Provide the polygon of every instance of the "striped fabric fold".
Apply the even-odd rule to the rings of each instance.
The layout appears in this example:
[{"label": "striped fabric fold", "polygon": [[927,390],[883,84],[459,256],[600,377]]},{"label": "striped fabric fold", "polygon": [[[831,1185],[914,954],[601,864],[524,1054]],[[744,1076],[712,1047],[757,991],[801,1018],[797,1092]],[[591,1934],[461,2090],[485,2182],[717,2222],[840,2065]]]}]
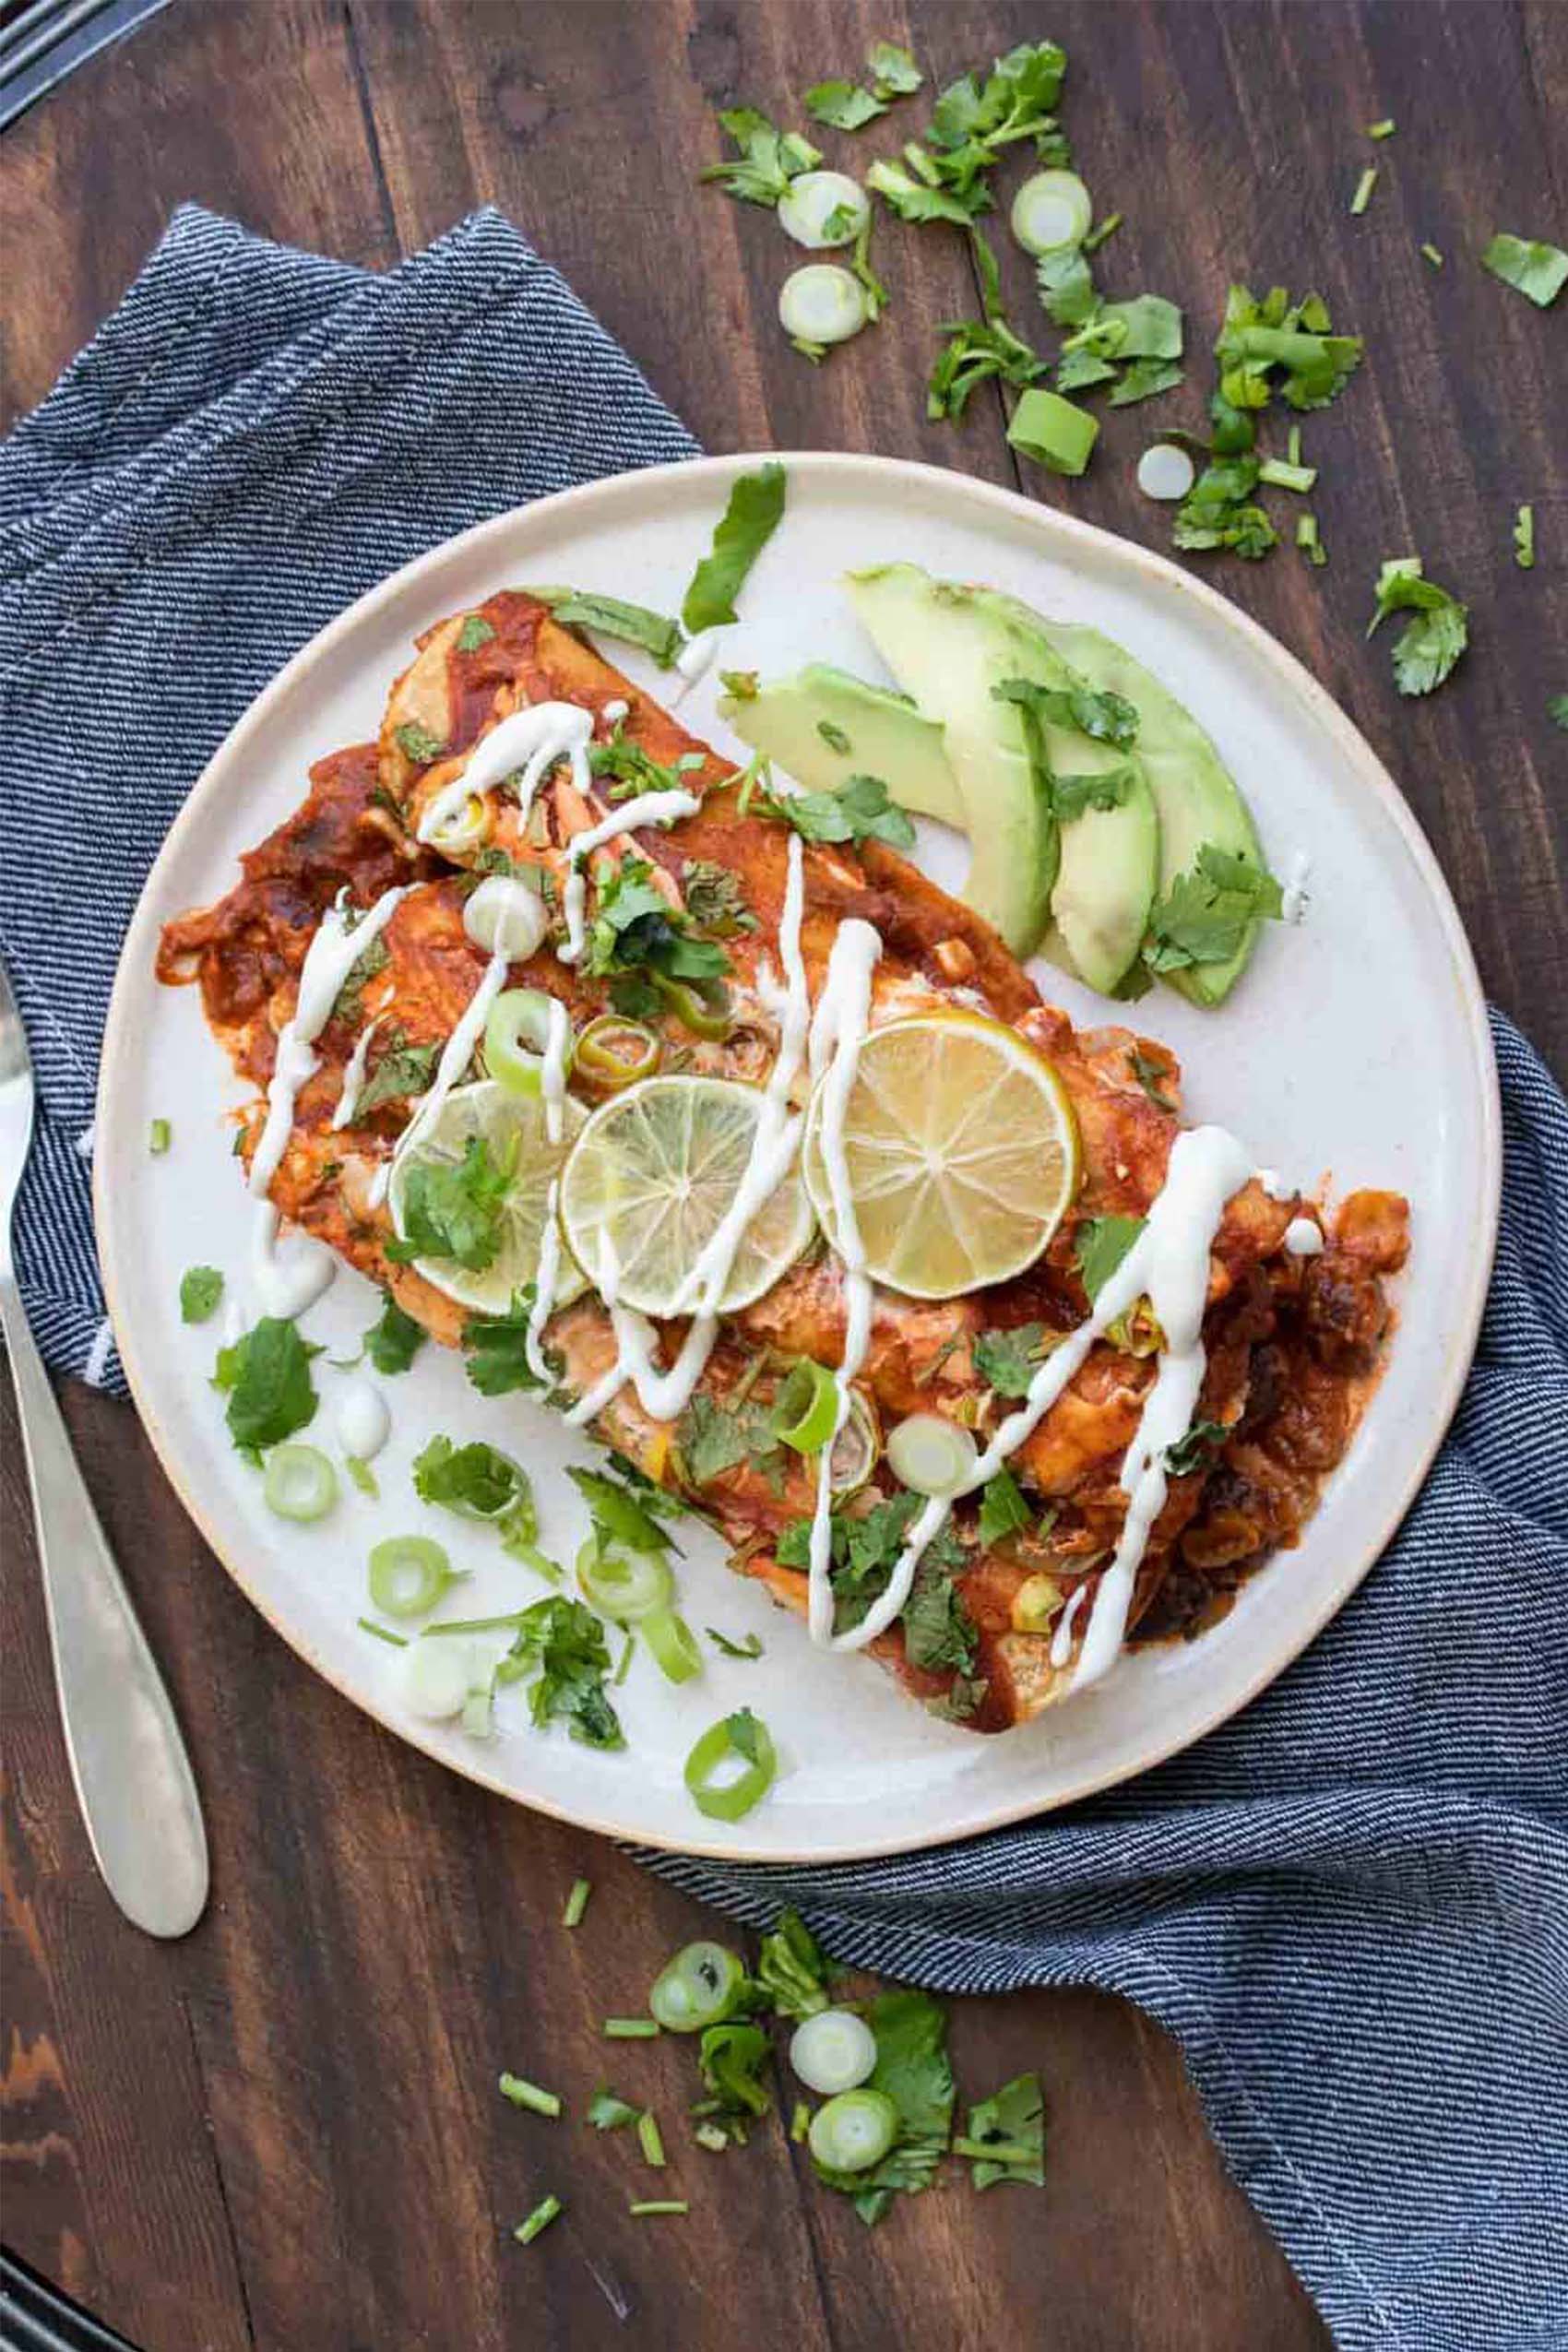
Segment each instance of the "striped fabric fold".
[{"label": "striped fabric fold", "polygon": [[[1568,1105],[1518,1031],[1493,1016],[1505,1113],[1506,1199],[1496,1275],[1473,1379],[1434,1472],[1388,1553],[1336,1621],[1259,1702],[1192,1751],[1100,1799],[963,1845],[863,1865],[757,1869],[647,1855],[650,1867],[740,1918],[760,1923],[796,1902],[841,1959],[954,1991],[1086,1983],[1125,1994],[1179,2036],[1222,2149],[1348,2352],[1547,2352],[1568,2345]],[[468,524],[567,484],[697,454],[695,442],[567,287],[500,214],[485,210],[385,277],[277,246],[187,206],[104,328],[0,451],[0,711],[7,754],[7,854],[0,873],[0,944],[17,985],[40,1079],[40,1134],[21,1204],[18,1250],[25,1299],[50,1364],[125,1393],[94,1265],[89,1182],[98,1050],[118,944],[156,849],[196,775],[256,692],[296,648],[375,580]]]}]

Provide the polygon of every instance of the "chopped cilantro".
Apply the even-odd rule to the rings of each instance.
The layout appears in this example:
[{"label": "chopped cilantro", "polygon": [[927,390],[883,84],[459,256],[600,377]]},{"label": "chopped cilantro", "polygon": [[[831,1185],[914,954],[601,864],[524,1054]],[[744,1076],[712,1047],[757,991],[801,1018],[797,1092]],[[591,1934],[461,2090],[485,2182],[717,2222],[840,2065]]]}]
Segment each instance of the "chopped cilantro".
[{"label": "chopped cilantro", "polygon": [[1159,1111],[1174,1115],[1178,1109],[1177,1102],[1162,1090],[1170,1075],[1169,1066],[1145,1055],[1139,1048],[1134,1047],[1129,1051],[1127,1059],[1132,1072],[1150,1102]]},{"label": "chopped cilantro", "polygon": [[1111,407],[1132,405],[1180,386],[1184,382],[1184,373],[1174,362],[1138,358],[1126,366],[1110,397]]},{"label": "chopped cilantro", "polygon": [[781,1912],[776,1929],[762,1938],[756,1977],[757,1985],[771,1997],[775,2014],[801,2021],[829,2007],[828,1960],[797,1912],[788,1907]]},{"label": "chopped cilantro", "polygon": [[1484,267],[1542,308],[1551,305],[1568,279],[1568,252],[1548,242],[1526,240],[1502,232],[1491,239],[1480,257]]},{"label": "chopped cilantro", "polygon": [[592,976],[627,969],[649,970],[674,980],[699,981],[714,979],[730,969],[730,958],[719,944],[690,936],[684,918],[673,910],[652,881],[652,868],[646,861],[628,856],[600,891],[583,969]]},{"label": "chopped cilantro", "polygon": [[648,1022],[659,1019],[666,1009],[666,1000],[659,989],[638,973],[623,972],[614,975],[610,981],[609,995],[613,1010],[627,1019]]},{"label": "chopped cilantro", "polygon": [[1555,726],[1568,732],[1568,694],[1551,697],[1547,706],[1548,716]]},{"label": "chopped cilantro", "polygon": [[816,721],[816,731],[827,746],[841,755],[850,755],[852,748],[850,739],[844,730],[829,719],[823,718]]},{"label": "chopped cilantro", "polygon": [[1194,966],[1229,962],[1241,949],[1250,925],[1259,919],[1279,919],[1284,897],[1276,878],[1241,856],[1206,842],[1198,849],[1195,866],[1175,876],[1169,890],[1151,908],[1143,955],[1145,967],[1157,973]]},{"label": "chopped cilantro", "polygon": [[1067,248],[1041,256],[1036,267],[1040,303],[1051,321],[1063,329],[1080,327],[1089,320],[1096,309],[1099,299],[1082,248]]},{"label": "chopped cilantro", "polygon": [[1043,2099],[1038,2074],[1030,2071],[1011,2080],[989,2098],[970,2108],[968,2134],[954,2146],[973,2163],[973,2182],[979,2191],[1005,2180],[1043,2186],[1045,2126]]},{"label": "chopped cilantro", "polygon": [[1206,1420],[1200,1420],[1194,1422],[1181,1438],[1165,1449],[1163,1459],[1165,1469],[1173,1476],[1185,1476],[1203,1468],[1230,1433],[1228,1424]]},{"label": "chopped cilantro", "polygon": [[573,590],[563,593],[553,591],[540,600],[551,603],[552,617],[564,626],[584,629],[636,646],[648,653],[659,669],[671,668],[684,641],[679,622],[641,606],[593,592]]},{"label": "chopped cilantro", "polygon": [[705,1631],[717,1650],[722,1655],[736,1660],[754,1660],[764,1655],[764,1646],[760,1637],[754,1631],[747,1634],[743,1642],[736,1642],[716,1628],[707,1625]]},{"label": "chopped cilantro", "polygon": [[858,129],[887,112],[886,104],[875,94],[845,79],[827,79],[814,85],[803,93],[804,109],[814,120],[847,132]]},{"label": "chopped cilantro", "polygon": [[608,1473],[571,1467],[568,1473],[588,1505],[596,1530],[608,1542],[640,1551],[663,1551],[672,1547],[672,1539],[655,1515],[658,1510],[670,1507],[667,1499],[645,1482],[635,1491],[631,1483]]},{"label": "chopped cilantro", "polygon": [[993,698],[1011,701],[1029,709],[1043,722],[1074,729],[1096,740],[1124,748],[1134,743],[1140,720],[1135,706],[1111,690],[1097,691],[1080,683],[1069,689],[1043,686],[1025,677],[1008,678],[992,688]]},{"label": "chopped cilantro", "polygon": [[422,1327],[399,1306],[389,1291],[385,1293],[382,1315],[365,1335],[365,1349],[374,1369],[385,1375],[395,1375],[407,1371],[428,1336]]},{"label": "chopped cilantro", "polygon": [[808,840],[822,843],[849,842],[857,846],[868,838],[876,838],[903,852],[912,849],[915,838],[913,825],[906,812],[892,803],[886,785],[879,778],[855,774],[839,790],[793,794],[787,799],[769,796],[759,804],[766,812],[786,823]]},{"label": "chopped cilantro", "polygon": [[989,1549],[1025,1530],[1032,1522],[1032,1513],[1012,1474],[1004,1466],[987,1482],[982,1491],[979,1525],[980,1546]]},{"label": "chopped cilantro", "polygon": [[792,179],[820,164],[822,152],[798,133],[782,133],[764,115],[749,106],[722,110],[718,116],[721,126],[738,150],[738,156],[705,169],[697,175],[702,183],[716,182],[739,199],[774,209],[786,193]]},{"label": "chopped cilantro", "polygon": [[610,741],[589,744],[588,751],[588,768],[596,779],[609,779],[608,798],[620,800],[648,791],[683,789],[683,774],[675,767],[657,762],[642,745],[625,740],[618,725]]},{"label": "chopped cilantro", "polygon": [[637,2122],[642,2110],[613,2094],[607,2086],[601,2085],[594,2094],[586,2112],[586,2121],[600,2131],[617,2130]]},{"label": "chopped cilantro", "polygon": [[756,698],[760,686],[760,673],[754,671],[746,671],[720,670],[719,673],[719,682],[725,693],[737,701],[746,701]]},{"label": "chopped cilantro", "polygon": [[457,650],[465,653],[475,651],[494,638],[496,633],[493,625],[479,612],[467,615],[457,640]]},{"label": "chopped cilantro", "polygon": [[753,2024],[730,2020],[705,2028],[700,2038],[698,2060],[701,2076],[715,2103],[707,2111],[723,2118],[746,2119],[766,2115],[772,2107],[772,2091],[765,2074],[770,2056],[770,2043],[763,2028]]},{"label": "chopped cilantro", "polygon": [[332,1008],[332,1017],[357,1028],[363,1016],[363,992],[370,980],[386,968],[390,960],[390,952],[384,936],[378,932],[365,945],[349,970]]},{"label": "chopped cilantro", "polygon": [[574,1740],[600,1749],[617,1750],[625,1744],[619,1718],[604,1687],[611,1662],[601,1622],[586,1606],[575,1599],[551,1595],[520,1613],[508,1659],[516,1665],[539,1669],[529,1691],[530,1713],[536,1726],[564,1719]]},{"label": "chopped cilantro", "polygon": [[409,1170],[402,1199],[403,1237],[385,1243],[386,1257],[398,1264],[422,1257],[448,1260],[472,1271],[482,1271],[493,1263],[500,1245],[505,1204],[514,1180],[514,1167],[493,1162],[486,1139],[470,1135],[460,1163],[416,1159]]},{"label": "chopped cilantro", "polygon": [[868,2085],[891,2098],[898,2114],[898,2135],[892,2151],[874,2167],[859,2172],[839,2172],[816,2165],[818,2176],[826,2185],[850,2194],[862,2219],[871,2225],[883,2218],[897,2192],[920,2193],[931,2186],[949,2140],[956,2088],[946,2049],[946,2016],[940,2003],[923,1991],[900,1990],[877,1996],[864,2011],[877,2045],[877,2060]]},{"label": "chopped cilantro", "polygon": [[866,60],[877,96],[884,98],[915,93],[922,87],[923,77],[909,51],[887,40],[878,39],[870,45]]},{"label": "chopped cilantro", "polygon": [[415,766],[427,766],[445,756],[447,749],[446,743],[417,722],[405,722],[395,730],[396,741],[408,760]]},{"label": "chopped cilantro", "polygon": [[530,1489],[526,1472],[510,1456],[483,1441],[458,1447],[447,1437],[439,1435],[429,1441],[411,1467],[414,1484],[420,1499],[468,1517],[495,1522]]},{"label": "chopped cilantro", "polygon": [[320,1350],[303,1340],[292,1320],[266,1316],[232,1344],[219,1350],[212,1384],[229,1396],[225,1420],[236,1449],[257,1464],[264,1449],[280,1443],[314,1419],[317,1404],[309,1361]]},{"label": "chopped cilantro", "polygon": [[182,1277],[179,1292],[182,1319],[185,1324],[199,1324],[208,1320],[220,1302],[224,1288],[224,1277],[220,1271],[209,1265],[199,1265],[188,1268]]},{"label": "chopped cilantro", "polygon": [[1513,534],[1516,564],[1523,569],[1533,569],[1535,562],[1534,513],[1532,505],[1523,504],[1517,510]]},{"label": "chopped cilantro", "polygon": [[1468,608],[1436,583],[1426,579],[1420,556],[1385,560],[1378,576],[1375,612],[1366,633],[1369,637],[1391,612],[1408,609],[1412,614],[1395,645],[1393,661],[1396,683],[1400,695],[1410,696],[1431,693],[1447,678],[1467,647]]},{"label": "chopped cilantro", "polygon": [[745,1463],[767,1476],[777,1488],[782,1485],[784,1459],[780,1444],[769,1423],[766,1409],[745,1401],[734,1407],[702,1392],[693,1396],[676,1426],[675,1442],[687,1475],[696,1486],[704,1486]]},{"label": "chopped cilantro", "polygon": [[780,463],[769,462],[754,472],[739,475],[731,486],[725,513],[715,529],[710,552],[696,567],[683,601],[681,622],[692,633],[736,621],[735,599],[756,559],[781,520],[786,498],[786,469]]},{"label": "chopped cilantro", "polygon": [[1074,1255],[1091,1306],[1145,1229],[1144,1218],[1112,1214],[1084,1218],[1074,1235]]},{"label": "chopped cilantro", "polygon": [[990,208],[990,195],[980,182],[967,186],[962,195],[916,177],[901,166],[884,159],[873,163],[865,174],[865,185],[881,195],[893,211],[905,220],[916,223],[944,221],[968,229],[977,213]]},{"label": "chopped cilantro", "polygon": [[1007,1329],[983,1330],[972,1343],[971,1354],[976,1371],[999,1396],[1018,1400],[1027,1395],[1044,1350],[1045,1326],[1037,1321]]},{"label": "chopped cilantro", "polygon": [[527,1335],[535,1298],[532,1284],[513,1295],[509,1311],[505,1314],[470,1317],[464,1325],[462,1339],[469,1382],[484,1396],[496,1396],[537,1389],[540,1384],[527,1359]]},{"label": "chopped cilantro", "polygon": [[913,1665],[926,1670],[968,1673],[976,1661],[977,1641],[976,1628],[952,1575],[935,1556],[938,1547],[933,1543],[921,1559],[911,1591],[901,1615],[907,1657]]},{"label": "chopped cilantro", "polygon": [[362,1090],[356,1107],[356,1121],[387,1102],[405,1099],[426,1090],[432,1083],[440,1049],[437,1044],[408,1046],[398,1032],[380,1057]]},{"label": "chopped cilantro", "polygon": [[730,935],[756,929],[756,918],[747,906],[741,876],[731,869],[708,860],[689,860],[679,877],[687,917],[696,929],[711,935]]}]

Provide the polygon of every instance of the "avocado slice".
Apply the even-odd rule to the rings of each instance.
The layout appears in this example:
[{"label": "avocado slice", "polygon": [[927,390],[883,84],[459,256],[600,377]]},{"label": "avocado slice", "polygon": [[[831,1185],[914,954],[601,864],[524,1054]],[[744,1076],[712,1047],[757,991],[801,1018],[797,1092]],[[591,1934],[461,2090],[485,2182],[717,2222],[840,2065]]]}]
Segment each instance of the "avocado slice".
[{"label": "avocado slice", "polygon": [[855,774],[879,777],[898,805],[962,830],[965,813],[945,749],[942,726],[922,716],[909,699],[831,665],[813,663],[792,676],[760,684],[753,695],[722,697],[719,712],[748,745],[766,755],[808,790],[837,790]]},{"label": "avocado slice", "polygon": [[[1134,961],[1146,922],[1158,867],[1158,828],[1154,802],[1134,756],[1048,720],[1041,728],[1047,771],[1036,772],[1022,713],[992,690],[1012,676],[1063,690],[1075,683],[1072,670],[1046,640],[1039,617],[1020,601],[995,590],[933,580],[916,565],[894,564],[851,574],[848,588],[857,613],[897,678],[913,694],[923,715],[944,725],[947,751],[963,801],[974,859],[965,896],[1021,956],[1035,951],[1052,924],[1074,968],[1089,986],[1109,994]],[[1111,811],[1090,811],[1059,827],[1052,811],[1049,774],[1104,773],[1129,766],[1134,774],[1128,798]]]},{"label": "avocado slice", "polygon": [[[1260,867],[1265,863],[1253,821],[1240,790],[1208,736],[1186,709],[1156,677],[1115,642],[1087,625],[1040,619],[1039,627],[1053,649],[1093,687],[1120,694],[1137,707],[1141,720],[1135,747],[1158,812],[1160,837],[1159,892],[1165,894],[1177,875],[1192,869],[1201,846],[1209,842]],[[1197,1004],[1213,1007],[1226,997],[1250,958],[1260,925],[1253,922],[1229,962],[1166,972],[1161,977]]]}]

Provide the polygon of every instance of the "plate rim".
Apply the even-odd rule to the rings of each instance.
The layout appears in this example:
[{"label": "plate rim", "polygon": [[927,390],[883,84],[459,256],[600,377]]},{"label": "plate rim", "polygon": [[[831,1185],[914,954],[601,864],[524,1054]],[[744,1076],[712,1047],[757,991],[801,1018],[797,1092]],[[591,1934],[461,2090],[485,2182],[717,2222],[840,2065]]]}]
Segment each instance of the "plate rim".
[{"label": "plate rim", "polygon": [[1068,543],[1113,552],[1115,561],[1180,592],[1245,641],[1331,736],[1347,769],[1391,820],[1433,904],[1453,972],[1483,1112],[1474,1145],[1485,1241],[1467,1259],[1467,1277],[1429,1431],[1352,1566],[1325,1578],[1320,1605],[1295,1640],[1182,1732],[1111,1769],[1087,1769],[1051,1793],[987,1802],[974,1819],[913,1834],[769,1848],[636,1830],[587,1808],[517,1790],[476,1758],[456,1757],[344,1680],[302,1633],[279,1618],[182,1480],[158,1407],[155,1379],[129,1321],[117,1313],[117,1275],[105,1202],[113,1150],[95,1150],[92,1168],[93,1218],[105,1303],[135,1408],[164,1475],[206,1544],[251,1606],[312,1671],[388,1733],[493,1795],[598,1835],[695,1858],[768,1866],[869,1860],[928,1850],[1043,1816],[1134,1779],[1195,1745],[1247,1708],[1319,1638],[1387,1550],[1426,1479],[1456,1412],[1476,1349],[1490,1287],[1501,1215],[1503,1167],[1500,1087],[1485,999],[1472,947],[1446,878],[1415,814],[1371,743],[1301,659],[1240,606],[1161,552],[1013,489],[924,461],[847,451],[754,449],[706,456],[619,472],[508,508],[435,543],[373,585],[297,649],[234,721],[190,788],[145,878],[119,953],[104,1027],[95,1107],[95,1134],[107,1143],[119,1132],[114,1101],[132,995],[162,919],[153,912],[162,879],[204,816],[215,775],[237,757],[299,680],[377,612],[450,557],[504,539],[518,521],[610,505],[631,486],[721,480],[766,462],[827,474],[865,473],[956,493]]}]

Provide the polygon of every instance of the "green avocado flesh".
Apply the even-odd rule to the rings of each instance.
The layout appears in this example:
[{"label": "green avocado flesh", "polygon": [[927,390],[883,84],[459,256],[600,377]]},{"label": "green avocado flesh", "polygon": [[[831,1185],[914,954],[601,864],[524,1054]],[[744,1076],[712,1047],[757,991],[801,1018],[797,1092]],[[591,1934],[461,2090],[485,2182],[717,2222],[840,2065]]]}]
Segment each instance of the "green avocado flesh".
[{"label": "green avocado flesh", "polygon": [[721,698],[719,712],[742,740],[809,790],[840,790],[852,776],[869,774],[882,779],[894,802],[910,811],[962,829],[965,814],[944,744],[944,730],[901,695],[827,664],[813,664],[790,677],[762,683],[754,695]]},{"label": "green avocado flesh", "polygon": [[[1177,875],[1193,869],[1199,849],[1210,843],[1260,867],[1265,862],[1252,817],[1239,789],[1205,731],[1158,679],[1113,641],[1087,625],[1042,620],[1038,624],[1051,647],[1093,688],[1120,694],[1138,709],[1140,722],[1135,749],[1158,811],[1160,848],[1158,890],[1163,897]],[[1260,925],[1253,923],[1234,956],[1225,963],[1168,971],[1161,977],[1197,1004],[1213,1007],[1224,1000],[1251,956]]]},{"label": "green avocado flesh", "polygon": [[[1041,730],[1047,773],[1037,772],[1021,711],[992,690],[1013,677],[1063,690],[1077,683],[1066,662],[1047,640],[1040,617],[1015,599],[987,588],[936,581],[914,565],[892,564],[852,574],[847,586],[856,612],[891,671],[927,719],[942,725],[971,842],[972,862],[965,897],[1020,956],[1035,952],[1051,930],[1087,984],[1109,994],[1137,956],[1154,892],[1159,850],[1156,805],[1136,760],[1124,750],[1046,720]],[[1059,827],[1052,809],[1050,775],[1102,774],[1131,766],[1134,775],[1126,799],[1109,811],[1089,811]]]}]

